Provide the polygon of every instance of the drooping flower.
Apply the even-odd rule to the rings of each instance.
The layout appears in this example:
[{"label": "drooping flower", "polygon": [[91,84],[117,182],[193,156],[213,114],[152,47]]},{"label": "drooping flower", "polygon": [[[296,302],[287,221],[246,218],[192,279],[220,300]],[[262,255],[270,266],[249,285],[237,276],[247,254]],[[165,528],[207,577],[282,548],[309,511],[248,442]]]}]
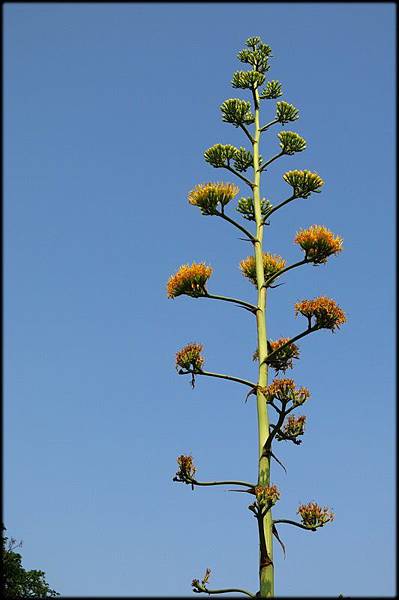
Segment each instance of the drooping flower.
[{"label": "drooping flower", "polygon": [[228,204],[239,192],[239,188],[235,185],[231,183],[226,183],[220,182],[216,183],[208,182],[210,183],[198,184],[188,195],[188,199],[189,203],[200,208],[203,215],[214,215],[219,203],[222,208]]},{"label": "drooping flower", "polygon": [[315,325],[317,329],[327,328],[333,331],[341,325],[346,322],[346,316],[343,310],[339,307],[335,301],[327,297],[321,296],[311,300],[305,300],[295,303],[295,315],[301,314],[307,318],[310,326],[311,326],[311,319],[315,317]]},{"label": "drooping flower", "polygon": [[282,440],[289,440],[294,441],[297,445],[301,441],[296,438],[304,434],[304,428],[306,420],[306,416],[301,416],[297,417],[293,415],[289,415],[285,423],[281,432],[276,432],[276,439],[281,441]]},{"label": "drooping flower", "polygon": [[289,340],[289,338],[281,338],[278,340],[273,341],[271,340],[269,341],[270,347],[270,354],[276,350],[276,354],[271,357],[268,363],[276,372],[281,371],[285,372],[289,368],[293,368],[293,359],[299,357],[299,350],[295,343],[290,344],[280,350],[278,349],[285,345]]},{"label": "drooping flower", "polygon": [[193,460],[191,455],[180,455],[177,459],[178,466],[178,470],[176,474],[176,479],[179,481],[185,481],[193,479],[196,471],[196,467],[194,465]]},{"label": "drooping flower", "polygon": [[339,236],[335,236],[330,230],[323,226],[319,225],[313,225],[306,229],[301,230],[296,234],[294,241],[305,251],[305,258],[314,264],[319,264],[326,263],[329,256],[337,254],[342,251],[343,239]]},{"label": "drooping flower", "polygon": [[170,277],[167,283],[167,294],[168,298],[174,298],[183,294],[195,297],[206,295],[205,285],[212,273],[213,269],[204,263],[192,263],[192,265],[186,264],[182,265],[175,274]]},{"label": "drooping flower", "polygon": [[295,198],[306,198],[313,192],[320,193],[320,187],[324,185],[324,181],[322,179],[317,173],[313,173],[307,170],[292,170],[283,174],[283,178],[288,184],[292,186]]},{"label": "drooping flower", "polygon": [[[281,256],[268,253],[263,253],[263,262],[264,276],[266,281],[285,267],[286,261]],[[256,264],[255,257],[252,255],[244,259],[240,263],[240,268],[244,276],[248,278],[257,287]]]},{"label": "drooping flower", "polygon": [[176,369],[182,368],[181,369],[197,371],[202,369],[202,367],[205,361],[201,353],[203,349],[203,345],[199,343],[190,343],[185,346],[180,350],[176,354]]},{"label": "drooping flower", "polygon": [[266,401],[271,402],[276,399],[283,403],[291,401],[294,406],[300,406],[310,397],[310,393],[308,389],[304,387],[298,388],[297,389],[294,380],[290,379],[275,379],[272,383],[266,387],[265,393]]},{"label": "drooping flower", "polygon": [[301,517],[303,525],[310,528],[315,528],[324,526],[328,522],[334,521],[334,513],[327,507],[321,507],[315,502],[310,502],[307,504],[303,504],[299,506],[297,512]]}]

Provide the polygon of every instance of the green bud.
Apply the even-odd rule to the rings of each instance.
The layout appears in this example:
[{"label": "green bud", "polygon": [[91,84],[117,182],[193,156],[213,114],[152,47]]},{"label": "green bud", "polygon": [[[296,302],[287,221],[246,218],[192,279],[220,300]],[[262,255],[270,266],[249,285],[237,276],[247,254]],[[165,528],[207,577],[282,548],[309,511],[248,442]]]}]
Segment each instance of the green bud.
[{"label": "green bud", "polygon": [[228,165],[230,160],[235,158],[239,150],[235,146],[229,145],[217,144],[207,149],[204,153],[204,157],[206,162],[210,163],[213,167],[218,168]]},{"label": "green bud", "polygon": [[232,86],[236,88],[249,89],[255,89],[264,83],[265,77],[262,72],[254,71],[238,71],[233,74]]},{"label": "green bud", "polygon": [[299,112],[293,105],[288,103],[284,101],[280,101],[276,103],[276,118],[279,122],[283,124],[288,122],[297,120],[299,117]]},{"label": "green bud", "polygon": [[283,131],[277,134],[280,140],[280,146],[284,154],[292,155],[294,153],[303,151],[306,147],[306,141],[298,134],[294,132],[290,131]]},{"label": "green bud", "polygon": [[267,83],[266,87],[260,94],[260,98],[263,99],[275,99],[280,96],[282,95],[282,87],[280,83],[276,80],[272,80]]},{"label": "green bud", "polygon": [[251,112],[251,105],[249,101],[245,101],[240,99],[227,99],[220,107],[222,114],[222,120],[226,122],[234,124],[237,127],[243,124],[250,124],[254,122],[254,116]]}]

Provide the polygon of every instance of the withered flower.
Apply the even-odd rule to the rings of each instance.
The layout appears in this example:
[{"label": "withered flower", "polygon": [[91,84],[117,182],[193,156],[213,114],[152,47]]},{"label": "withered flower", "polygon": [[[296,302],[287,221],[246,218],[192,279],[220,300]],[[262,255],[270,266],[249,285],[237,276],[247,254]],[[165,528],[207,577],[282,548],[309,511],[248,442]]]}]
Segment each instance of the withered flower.
[{"label": "withered flower", "polygon": [[201,353],[203,349],[203,345],[199,343],[190,343],[185,346],[180,350],[176,354],[176,369],[181,368],[187,370],[192,370],[196,371],[201,370],[204,363],[204,359]]},{"label": "withered flower", "polygon": [[330,509],[326,507],[322,508],[315,502],[309,502],[308,504],[304,504],[299,506],[297,513],[301,516],[303,525],[310,528],[315,528],[324,526],[328,522],[333,521],[335,515]]},{"label": "withered flower", "polygon": [[292,343],[280,350],[278,349],[289,341],[289,338],[283,338],[274,341],[270,340],[269,343],[271,352],[269,353],[276,351],[276,354],[271,357],[268,363],[276,372],[281,371],[285,372],[289,368],[293,368],[293,358],[297,359],[299,356],[299,350],[296,344]]},{"label": "withered flower", "polygon": [[295,407],[302,404],[310,397],[310,393],[307,388],[303,387],[297,389],[295,382],[291,379],[275,379],[272,383],[266,387],[265,395],[268,402],[271,402],[276,399],[283,403],[291,401]]},{"label": "withered flower", "polygon": [[194,465],[193,460],[191,455],[180,455],[177,459],[177,461],[179,468],[176,474],[176,480],[185,482],[189,483],[194,477],[196,471],[196,467]]}]

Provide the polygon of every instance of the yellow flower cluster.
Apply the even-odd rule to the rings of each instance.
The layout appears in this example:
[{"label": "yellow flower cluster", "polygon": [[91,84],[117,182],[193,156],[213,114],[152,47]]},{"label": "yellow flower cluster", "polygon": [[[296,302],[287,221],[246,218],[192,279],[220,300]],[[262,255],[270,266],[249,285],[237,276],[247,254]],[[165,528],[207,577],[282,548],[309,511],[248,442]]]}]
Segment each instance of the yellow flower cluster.
[{"label": "yellow flower cluster", "polygon": [[[263,253],[263,262],[264,276],[266,281],[285,267],[286,261],[281,256],[268,253]],[[251,255],[244,259],[240,263],[240,268],[244,276],[248,278],[257,287],[256,264],[255,257]]]},{"label": "yellow flower cluster", "polygon": [[322,179],[317,173],[313,173],[307,170],[292,170],[283,174],[283,178],[287,183],[293,187],[295,197],[300,198],[306,198],[313,192],[320,192],[319,188],[324,185],[324,181]]},{"label": "yellow flower cluster", "polygon": [[285,372],[289,368],[293,368],[293,359],[299,357],[299,350],[295,343],[290,344],[280,351],[278,351],[280,347],[287,343],[289,340],[289,338],[281,338],[275,341],[269,340],[270,348],[269,355],[272,352],[277,351],[275,355],[272,357],[268,363],[276,372],[281,371]]},{"label": "yellow flower cluster", "polygon": [[200,208],[203,215],[214,215],[218,204],[224,207],[238,194],[239,188],[235,185],[231,183],[210,183],[199,184],[192,190],[188,193],[188,199],[189,203]]},{"label": "yellow flower cluster", "polygon": [[335,301],[327,297],[321,296],[311,300],[304,300],[295,304],[295,316],[299,313],[308,318],[309,326],[311,323],[311,318],[315,317],[316,321],[315,324],[318,329],[324,328],[333,330],[346,322],[346,316],[343,310],[339,307]]},{"label": "yellow flower cluster", "polygon": [[313,225],[307,229],[301,230],[295,235],[294,242],[301,246],[301,247],[305,252],[305,258],[316,264],[321,264],[326,262],[328,257],[342,251],[343,240],[340,236],[335,236],[332,232],[325,227],[320,225]]},{"label": "yellow flower cluster", "polygon": [[189,455],[180,455],[177,459],[177,461],[179,468],[175,476],[182,480],[193,479],[196,471],[196,467],[194,466],[192,457]]},{"label": "yellow flower cluster", "polygon": [[188,344],[176,353],[176,366],[177,370],[179,367],[183,369],[196,371],[201,370],[204,363],[204,358],[200,355],[203,349],[203,345],[198,343],[192,343]]},{"label": "yellow flower cluster", "polygon": [[322,508],[315,502],[309,502],[308,504],[300,505],[296,513],[301,516],[303,525],[310,528],[321,527],[328,522],[334,520],[334,514],[331,510],[326,507]]},{"label": "yellow flower cluster", "polygon": [[263,503],[267,502],[273,505],[279,500],[280,496],[280,492],[276,485],[267,486],[257,485],[254,489],[256,497],[259,503]]},{"label": "yellow flower cluster", "polygon": [[182,265],[174,275],[170,277],[167,283],[167,294],[168,298],[174,298],[183,294],[195,297],[206,295],[205,285],[212,273],[213,269],[204,263],[192,263],[192,265],[186,264]]},{"label": "yellow flower cluster", "polygon": [[291,379],[275,379],[272,383],[266,387],[265,396],[267,401],[272,402],[275,398],[282,402],[292,401],[293,405],[298,406],[302,404],[310,397],[310,393],[307,388],[303,387],[297,389],[295,382]]}]

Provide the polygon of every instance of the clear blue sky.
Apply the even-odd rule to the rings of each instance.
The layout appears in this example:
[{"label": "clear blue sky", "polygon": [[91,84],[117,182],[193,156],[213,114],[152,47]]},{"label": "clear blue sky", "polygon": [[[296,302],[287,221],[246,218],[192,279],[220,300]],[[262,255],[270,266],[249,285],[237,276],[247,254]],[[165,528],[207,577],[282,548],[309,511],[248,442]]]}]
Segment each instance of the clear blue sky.
[{"label": "clear blue sky", "polygon": [[[300,341],[301,359],[288,374],[313,393],[303,412],[309,419],[302,446],[279,445],[288,475],[275,465],[271,476],[283,494],[274,511],[275,518],[294,518],[298,503],[315,500],[336,512],[335,524],[313,533],[282,525],[279,531],[287,547],[287,558],[275,547],[276,591],[279,596],[389,596],[395,594],[394,402],[395,382],[395,172],[395,5],[387,3],[65,4],[5,4],[4,113],[5,180],[4,225],[4,376],[4,514],[9,534],[23,541],[24,567],[45,569],[49,583],[65,596],[190,596],[192,579],[211,567],[213,587],[238,586],[257,591],[257,533],[247,496],[213,488],[192,489],[172,482],[178,453],[193,453],[200,479],[256,479],[257,462],[256,410],[253,398],[245,404],[242,385],[200,377],[195,390],[174,369],[174,352],[191,340],[204,343],[207,369],[254,379],[257,366],[250,360],[257,340],[252,315],[224,302],[166,298],[165,281],[182,263],[205,260],[215,268],[209,290],[255,301],[255,290],[240,274],[237,263],[251,251],[228,223],[202,215],[185,200],[191,187],[205,181],[234,181],[234,176],[204,163],[203,150],[218,142],[245,145],[246,137],[220,119],[219,105],[228,97],[247,97],[230,86],[232,73],[241,67],[235,56],[250,35],[260,35],[274,50],[269,77],[283,82],[283,99],[298,107],[301,118],[289,127],[307,139],[307,151],[275,161],[263,179],[263,193],[274,203],[285,198],[288,190],[281,173],[292,168],[316,170],[326,182],[322,193],[293,203],[276,213],[265,237],[265,248],[293,262],[301,256],[292,239],[298,229],[317,223],[344,237],[344,252],[324,266],[295,268],[269,296],[268,332],[273,339],[302,332],[304,322],[294,317],[294,302],[319,295],[330,295],[347,312],[348,322],[335,334],[321,331]],[[272,157],[278,147],[277,128],[265,135],[261,154]],[[264,121],[273,116],[273,101],[264,104]]]}]

